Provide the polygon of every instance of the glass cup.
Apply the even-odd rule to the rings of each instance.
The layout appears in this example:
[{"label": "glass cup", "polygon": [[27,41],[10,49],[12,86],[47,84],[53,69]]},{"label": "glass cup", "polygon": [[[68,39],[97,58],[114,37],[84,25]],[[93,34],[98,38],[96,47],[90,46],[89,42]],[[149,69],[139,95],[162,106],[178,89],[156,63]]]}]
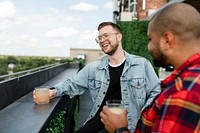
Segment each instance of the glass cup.
[{"label": "glass cup", "polygon": [[120,114],[124,111],[122,110],[124,109],[122,100],[107,100],[106,103],[106,105],[112,113],[119,114]]},{"label": "glass cup", "polygon": [[39,87],[35,87],[35,91],[36,101],[37,104],[45,104],[49,103],[49,87],[45,86],[41,86]]}]

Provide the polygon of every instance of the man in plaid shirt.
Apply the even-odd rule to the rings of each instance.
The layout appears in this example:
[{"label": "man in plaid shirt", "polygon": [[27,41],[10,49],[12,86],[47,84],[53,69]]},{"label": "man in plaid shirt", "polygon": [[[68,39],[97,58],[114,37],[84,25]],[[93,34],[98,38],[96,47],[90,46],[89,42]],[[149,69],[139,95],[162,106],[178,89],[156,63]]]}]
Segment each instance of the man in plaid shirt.
[{"label": "man in plaid shirt", "polygon": [[[200,15],[198,11],[191,6],[187,4],[181,3],[177,3],[168,6],[164,8],[153,16],[149,23],[148,32],[149,41],[148,45],[148,49],[154,60],[154,65],[164,67],[172,65],[175,69],[171,75],[161,82],[162,93],[157,96],[149,107],[146,108],[142,111],[136,127],[134,132],[136,133],[200,133]],[[106,106],[101,113],[101,120],[104,124],[107,130],[112,133],[116,131],[118,133],[128,133],[126,115],[127,112],[124,110],[122,114],[116,115],[110,112]]]}]

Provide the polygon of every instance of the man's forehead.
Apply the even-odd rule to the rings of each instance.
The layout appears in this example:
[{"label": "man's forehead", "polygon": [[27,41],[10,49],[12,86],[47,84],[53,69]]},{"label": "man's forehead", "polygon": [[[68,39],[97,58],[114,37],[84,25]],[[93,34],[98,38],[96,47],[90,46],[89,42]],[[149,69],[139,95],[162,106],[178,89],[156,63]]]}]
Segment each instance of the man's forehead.
[{"label": "man's forehead", "polygon": [[99,31],[99,35],[102,35],[107,33],[110,32],[114,31],[114,28],[113,30],[112,26],[109,25],[107,26],[102,27]]},{"label": "man's forehead", "polygon": [[99,35],[99,37],[108,33],[106,32],[102,33],[99,33],[98,37]]},{"label": "man's forehead", "polygon": [[98,31],[101,31],[109,29],[109,30],[114,28],[111,27],[113,26],[107,25],[103,27]]},{"label": "man's forehead", "polygon": [[152,35],[153,33],[152,26],[149,22],[147,30],[147,35],[148,37]]}]

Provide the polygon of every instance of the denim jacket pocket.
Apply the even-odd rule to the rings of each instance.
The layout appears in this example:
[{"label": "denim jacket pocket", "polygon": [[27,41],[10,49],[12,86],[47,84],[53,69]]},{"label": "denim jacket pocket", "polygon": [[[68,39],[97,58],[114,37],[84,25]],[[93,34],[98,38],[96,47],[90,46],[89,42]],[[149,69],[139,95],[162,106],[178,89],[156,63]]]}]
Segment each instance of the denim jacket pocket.
[{"label": "denim jacket pocket", "polygon": [[93,102],[95,99],[96,98],[98,97],[99,90],[100,92],[101,85],[101,81],[93,79],[90,79],[89,82],[89,89],[92,96]]},{"label": "denim jacket pocket", "polygon": [[89,88],[92,90],[99,90],[101,87],[101,81],[93,79],[89,79]]},{"label": "denim jacket pocket", "polygon": [[132,79],[130,83],[131,89],[131,90],[133,94],[138,100],[138,102],[142,103],[140,104],[145,104],[143,103],[145,100],[146,96],[145,85],[146,87],[146,82],[144,78],[136,78]]}]

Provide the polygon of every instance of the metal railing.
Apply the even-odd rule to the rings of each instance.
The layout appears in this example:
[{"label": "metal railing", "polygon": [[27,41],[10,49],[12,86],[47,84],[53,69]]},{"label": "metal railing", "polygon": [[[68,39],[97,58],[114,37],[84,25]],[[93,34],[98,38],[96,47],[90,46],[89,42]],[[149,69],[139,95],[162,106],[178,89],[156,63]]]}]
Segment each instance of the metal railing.
[{"label": "metal railing", "polygon": [[[34,131],[39,131],[43,133],[46,129],[49,123],[54,116],[56,111],[59,109],[66,111],[64,115],[66,121],[64,122],[65,126],[64,128],[65,132],[74,132],[74,114],[76,102],[76,96],[71,101],[68,96],[63,96],[60,100],[60,98],[55,99],[49,106],[45,106],[40,108],[36,106],[33,106],[33,100],[30,93],[34,88],[35,86],[39,86],[45,83],[46,84],[51,86],[65,78],[74,74],[79,70],[79,63],[68,62],[68,63],[49,65],[25,71],[25,72],[31,72],[9,80],[4,81],[0,83],[0,112],[1,117],[0,122],[1,132],[11,132],[15,131],[17,133],[26,132],[26,130],[30,130],[30,128],[34,127]],[[46,112],[44,116],[45,117],[41,117],[39,126],[35,126],[34,120],[35,122],[37,118],[33,118],[28,118],[36,114],[41,111],[43,114],[45,110]],[[27,125],[24,126],[27,128],[19,128],[21,123],[16,126],[16,123],[19,123],[19,121],[26,121]],[[15,120],[9,121],[9,119],[15,117]],[[25,108],[26,110],[24,114],[19,112],[24,111]],[[14,102],[20,98],[23,98],[16,102]],[[19,72],[18,74],[23,74],[23,72]],[[63,75],[63,71],[65,74]]]},{"label": "metal railing", "polygon": [[42,70],[39,70],[39,68],[35,69],[39,71],[37,71],[14,77],[14,78],[6,80],[0,82],[0,110],[13,102],[19,98],[32,91],[35,86],[39,86],[42,84],[43,84],[51,79],[65,70],[69,68],[78,68],[78,64],[68,63],[63,63],[65,64],[60,64],[52,66],[49,66],[48,68],[44,69],[46,67],[40,67],[40,69],[43,68]]},{"label": "metal railing", "polygon": [[56,64],[52,64],[39,67],[27,70],[17,72],[9,74],[3,75],[0,76],[0,82],[4,80],[15,78],[15,77],[20,76],[26,74],[27,74],[38,71],[53,67],[54,67],[58,65],[60,65],[60,63],[54,63]]}]

